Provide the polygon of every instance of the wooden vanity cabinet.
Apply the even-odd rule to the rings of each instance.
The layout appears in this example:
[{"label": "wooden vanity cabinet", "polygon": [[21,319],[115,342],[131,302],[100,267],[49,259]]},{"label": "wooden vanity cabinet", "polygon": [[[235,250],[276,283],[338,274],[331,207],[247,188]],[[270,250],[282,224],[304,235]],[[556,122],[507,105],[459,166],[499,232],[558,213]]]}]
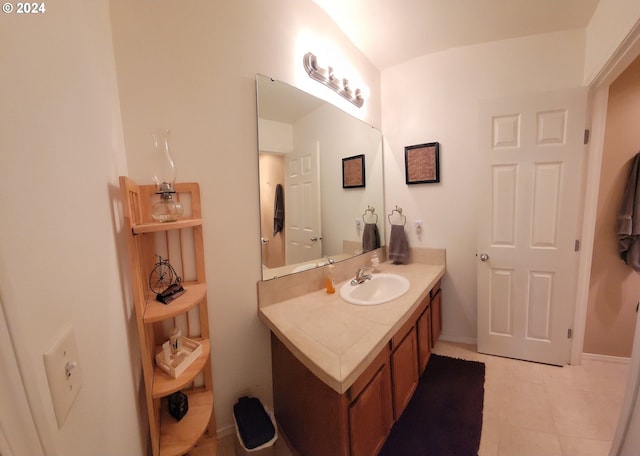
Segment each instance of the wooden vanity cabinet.
[{"label": "wooden vanity cabinet", "polygon": [[420,376],[428,362],[432,346],[439,334],[440,329],[432,326],[440,317],[440,300],[434,321],[433,299],[440,299],[440,281],[434,294],[428,293],[411,316],[346,392],[340,395],[321,380],[297,359],[272,331],[271,338],[273,388],[275,413],[282,434],[290,442],[297,454],[307,456],[374,456],[379,453],[395,421],[399,418],[413,396]]},{"label": "wooden vanity cabinet", "polygon": [[339,394],[319,379],[300,362],[272,332],[273,393],[276,415],[281,431],[300,455],[311,456],[372,456],[378,454],[388,435],[393,423],[391,377],[389,363],[390,352],[387,345],[346,393]]}]

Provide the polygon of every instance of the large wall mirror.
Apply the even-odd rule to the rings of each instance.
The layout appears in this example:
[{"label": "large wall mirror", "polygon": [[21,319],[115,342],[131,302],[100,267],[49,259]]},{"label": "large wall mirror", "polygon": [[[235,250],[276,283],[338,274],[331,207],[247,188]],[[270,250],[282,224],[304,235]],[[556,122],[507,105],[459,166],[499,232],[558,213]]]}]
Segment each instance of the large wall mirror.
[{"label": "large wall mirror", "polygon": [[261,75],[257,75],[257,92],[262,265],[264,280],[322,266],[332,261],[340,261],[384,245],[384,218],[382,136],[379,131],[331,104],[287,84]]}]

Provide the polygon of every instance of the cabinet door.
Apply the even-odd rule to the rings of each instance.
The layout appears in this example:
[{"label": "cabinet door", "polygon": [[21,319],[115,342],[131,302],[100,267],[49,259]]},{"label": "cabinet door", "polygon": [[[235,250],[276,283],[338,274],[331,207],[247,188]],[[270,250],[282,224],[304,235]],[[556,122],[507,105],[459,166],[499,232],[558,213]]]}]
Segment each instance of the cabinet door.
[{"label": "cabinet door", "polygon": [[442,327],[441,312],[442,294],[441,290],[437,290],[439,291],[432,297],[431,306],[431,319],[432,323],[431,328],[432,347],[434,347],[440,336],[441,328]]},{"label": "cabinet door", "polygon": [[429,306],[420,316],[417,321],[416,325],[418,345],[418,352],[419,374],[421,374],[425,369],[431,353],[431,309]]},{"label": "cabinet door", "polygon": [[398,346],[391,356],[392,364],[392,373],[394,408],[394,417],[396,421],[399,418],[412,396],[418,381],[418,353],[416,331],[414,326]]},{"label": "cabinet door", "polygon": [[382,447],[391,428],[393,422],[391,400],[391,379],[388,364],[384,364],[371,381],[349,408],[351,456],[372,456],[378,454]]}]

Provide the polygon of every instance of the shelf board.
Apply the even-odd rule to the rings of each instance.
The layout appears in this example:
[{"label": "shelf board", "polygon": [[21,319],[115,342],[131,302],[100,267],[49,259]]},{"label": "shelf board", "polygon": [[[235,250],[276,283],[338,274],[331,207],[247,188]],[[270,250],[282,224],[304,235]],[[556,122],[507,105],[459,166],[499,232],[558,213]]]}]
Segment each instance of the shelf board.
[{"label": "shelf board", "polygon": [[210,420],[213,409],[213,394],[211,390],[204,390],[206,391],[187,392],[188,400],[188,412],[179,422],[169,414],[166,401],[163,401],[160,424],[160,456],[174,456],[183,455],[193,448],[204,433]]},{"label": "shelf board", "polygon": [[156,300],[154,294],[148,293],[146,307],[144,314],[144,324],[152,323],[176,316],[186,312],[201,302],[206,297],[206,283],[183,283],[186,292],[168,304],[164,304]]},{"label": "shelf board", "polygon": [[202,225],[202,218],[191,218],[176,221],[174,222],[166,222],[162,223],[158,222],[144,223],[139,224],[132,227],[133,234],[140,234],[164,231],[174,230],[192,227]]},{"label": "shelf board", "polygon": [[202,438],[198,441],[197,446],[189,451],[189,456],[213,456],[217,455],[218,448],[217,439],[216,437],[212,437],[207,435]]},{"label": "shelf board", "polygon": [[154,369],[153,389],[152,394],[153,398],[161,398],[179,390],[190,383],[202,370],[209,358],[210,354],[210,340],[198,339],[196,341],[202,345],[202,351],[196,360],[190,365],[176,378],[171,377],[169,374],[156,365]]}]

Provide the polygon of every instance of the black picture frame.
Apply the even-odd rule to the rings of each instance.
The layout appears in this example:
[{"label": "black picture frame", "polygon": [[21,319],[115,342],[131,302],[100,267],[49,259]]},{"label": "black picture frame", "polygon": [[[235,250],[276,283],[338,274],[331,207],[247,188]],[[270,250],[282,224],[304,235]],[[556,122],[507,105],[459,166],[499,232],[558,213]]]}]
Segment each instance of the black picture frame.
[{"label": "black picture frame", "polygon": [[439,152],[440,146],[438,142],[431,142],[429,143],[420,144],[405,147],[405,179],[407,185],[427,183],[440,183],[439,162]]},{"label": "black picture frame", "polygon": [[342,159],[342,188],[361,188],[366,186],[365,171],[365,154],[360,154],[355,156],[347,157]]}]

